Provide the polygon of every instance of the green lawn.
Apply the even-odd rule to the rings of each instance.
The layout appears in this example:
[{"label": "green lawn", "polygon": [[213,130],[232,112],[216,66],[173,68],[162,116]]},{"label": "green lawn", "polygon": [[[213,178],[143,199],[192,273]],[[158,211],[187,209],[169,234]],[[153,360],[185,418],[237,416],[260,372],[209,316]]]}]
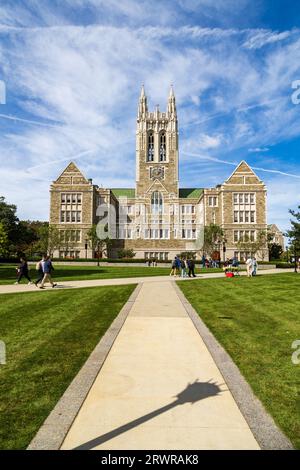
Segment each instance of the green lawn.
[{"label": "green lawn", "polygon": [[257,396],[262,402],[280,427],[291,440],[296,448],[300,449],[300,365],[294,365],[291,360],[293,351],[291,348],[292,342],[300,338],[300,275],[290,274],[261,276],[254,278],[212,279],[178,283],[184,294],[219,341],[228,352],[243,374]]},{"label": "green lawn", "polygon": [[7,365],[0,365],[0,449],[25,449],[54,406],[110,325],[134,289],[134,285],[126,286],[100,287],[61,291],[53,290],[41,293],[1,294],[0,313],[0,339],[6,343]]},{"label": "green lawn", "polygon": [[[109,267],[101,266],[68,266],[56,265],[54,264],[55,269],[53,273],[53,278],[57,281],[84,280],[122,278],[139,277],[165,275],[169,275],[172,268],[139,266],[107,266]],[[12,265],[0,265],[0,285],[11,284],[16,281],[16,266]],[[223,272],[219,269],[205,269],[197,268],[196,273],[206,273]],[[30,272],[31,278],[35,279],[37,275],[34,266],[32,266]],[[27,282],[24,278],[21,282]]]}]

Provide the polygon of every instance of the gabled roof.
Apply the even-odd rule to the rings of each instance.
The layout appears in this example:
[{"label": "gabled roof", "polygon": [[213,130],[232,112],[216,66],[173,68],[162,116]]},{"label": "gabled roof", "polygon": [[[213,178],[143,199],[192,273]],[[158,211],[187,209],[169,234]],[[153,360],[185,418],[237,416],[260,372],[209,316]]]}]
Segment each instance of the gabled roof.
[{"label": "gabled roof", "polygon": [[179,198],[187,199],[196,198],[200,198],[204,190],[202,189],[204,188],[182,188],[180,189],[179,190]]},{"label": "gabled roof", "polygon": [[82,183],[86,184],[90,184],[90,183],[80,170],[78,168],[74,162],[70,162],[56,180],[55,183],[64,183],[67,178],[72,179],[71,177],[80,178]]},{"label": "gabled roof", "polygon": [[237,166],[230,176],[226,179],[225,183],[230,183],[230,180],[234,177],[243,175],[255,177],[259,183],[263,183],[246,161],[242,160]]}]

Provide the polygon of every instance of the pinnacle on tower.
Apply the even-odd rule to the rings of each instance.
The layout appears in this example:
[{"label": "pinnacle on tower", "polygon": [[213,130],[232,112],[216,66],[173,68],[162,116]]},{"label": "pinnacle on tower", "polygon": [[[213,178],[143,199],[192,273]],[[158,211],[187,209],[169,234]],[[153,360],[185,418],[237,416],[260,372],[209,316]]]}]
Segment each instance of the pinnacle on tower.
[{"label": "pinnacle on tower", "polygon": [[171,116],[172,115],[176,116],[176,105],[175,96],[173,88],[173,86],[171,83],[170,89],[168,101],[168,112]]},{"label": "pinnacle on tower", "polygon": [[141,88],[141,91],[139,100],[138,115],[139,117],[144,116],[145,116],[148,110],[147,102],[147,98],[145,93],[144,84],[143,84]]}]

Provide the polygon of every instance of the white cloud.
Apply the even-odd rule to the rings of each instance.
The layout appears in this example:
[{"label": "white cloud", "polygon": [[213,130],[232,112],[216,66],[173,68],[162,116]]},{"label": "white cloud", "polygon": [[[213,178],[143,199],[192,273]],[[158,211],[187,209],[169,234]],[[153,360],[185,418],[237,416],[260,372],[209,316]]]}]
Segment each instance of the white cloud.
[{"label": "white cloud", "polygon": [[254,148],[249,148],[248,151],[250,153],[261,153],[269,151],[269,148],[267,147],[258,147]]},{"label": "white cloud", "polygon": [[197,147],[201,150],[212,149],[219,147],[221,143],[221,136],[212,136],[205,134],[201,134],[200,133]]},{"label": "white cloud", "polygon": [[[1,109],[0,123],[5,127],[0,139],[1,158],[7,168],[0,168],[1,179],[12,177],[14,173],[31,168],[26,177],[29,182],[40,177],[49,181],[57,176],[72,155],[78,155],[77,164],[99,184],[106,186],[134,186],[135,120],[140,84],[144,82],[151,107],[158,103],[165,110],[170,82],[174,84],[179,113],[180,147],[184,152],[199,153],[218,148],[218,162],[211,160],[202,161],[202,172],[193,175],[197,185],[204,185],[210,171],[214,178],[223,177],[224,169],[216,176],[216,164],[228,160],[224,153],[241,148],[263,151],[264,147],[300,134],[299,108],[292,107],[287,96],[293,78],[298,78],[300,51],[300,44],[296,30],[285,36],[266,30],[245,30],[202,27],[189,25],[173,26],[177,15],[176,10],[171,22],[161,27],[166,22],[169,10],[163,2],[159,3],[159,23],[155,25],[147,22],[153,13],[153,7],[149,4],[131,1],[113,2],[70,0],[66,4],[79,7],[88,4],[95,8],[97,21],[103,12],[113,11],[131,20],[122,27],[111,17],[110,25],[73,26],[63,14],[56,15],[49,7],[42,12],[42,2],[29,0],[28,5],[37,6],[38,20],[28,11],[12,7],[4,12],[3,21],[13,29],[1,28],[5,39],[0,50],[9,89],[8,98],[16,95],[17,121],[7,130],[6,126],[11,120],[10,102]],[[181,3],[182,9],[195,11],[206,4],[208,11],[224,12],[224,4],[204,1]],[[21,189],[13,193],[8,183],[1,186],[1,191],[17,200],[21,214],[27,211]],[[269,43],[270,47],[265,49],[263,58],[255,56],[258,44]],[[43,199],[40,210],[45,209],[47,186],[43,182]],[[31,191],[37,195],[41,186],[31,184]],[[189,171],[184,162],[187,157],[183,155],[183,175]],[[132,27],[130,21],[139,22],[139,27]],[[251,48],[242,47],[248,42]]]},{"label": "white cloud", "polygon": [[293,33],[294,32],[289,31],[279,32],[261,31],[256,34],[251,36],[243,45],[245,47],[249,49],[258,49],[266,45],[276,43],[274,42],[282,41],[290,37]]}]

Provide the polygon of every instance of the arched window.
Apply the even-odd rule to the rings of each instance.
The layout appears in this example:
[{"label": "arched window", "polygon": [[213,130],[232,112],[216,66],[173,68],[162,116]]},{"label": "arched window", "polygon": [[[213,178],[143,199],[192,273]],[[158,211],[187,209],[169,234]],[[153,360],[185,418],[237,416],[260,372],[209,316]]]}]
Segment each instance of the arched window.
[{"label": "arched window", "polygon": [[151,208],[152,214],[162,214],[163,212],[163,198],[161,193],[157,191],[155,191],[152,193],[151,202]]},{"label": "arched window", "polygon": [[165,131],[162,131],[160,135],[160,139],[159,154],[159,159],[161,162],[166,161],[166,136]]},{"label": "arched window", "polygon": [[147,161],[150,162],[154,161],[154,136],[153,131],[149,131],[148,136],[147,156]]}]

